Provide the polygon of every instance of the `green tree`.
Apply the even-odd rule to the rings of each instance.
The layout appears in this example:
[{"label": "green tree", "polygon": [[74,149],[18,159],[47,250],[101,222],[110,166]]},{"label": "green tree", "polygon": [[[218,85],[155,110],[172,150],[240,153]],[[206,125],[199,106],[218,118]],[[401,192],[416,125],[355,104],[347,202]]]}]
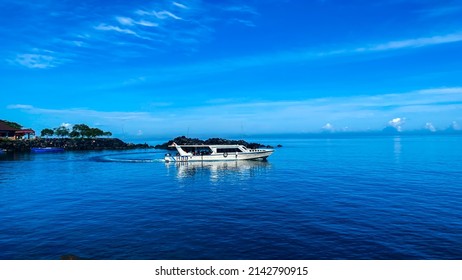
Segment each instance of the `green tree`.
[{"label": "green tree", "polygon": [[107,131],[105,132],[104,132],[103,136],[111,137],[112,135],[112,133],[108,131]]},{"label": "green tree", "polygon": [[59,137],[64,137],[69,136],[70,132],[68,128],[64,126],[61,126],[57,128],[56,127],[54,133]]},{"label": "green tree", "polygon": [[102,129],[96,128],[90,128],[90,137],[96,138],[97,137],[102,136],[104,135],[104,131],[100,130]]},{"label": "green tree", "polygon": [[72,130],[69,135],[71,138],[77,138],[81,136],[81,135],[78,131]]},{"label": "green tree", "polygon": [[47,137],[52,136],[54,135],[54,131],[52,129],[46,128],[47,129],[43,129],[41,132],[41,136],[43,137]]},{"label": "green tree", "polygon": [[91,137],[90,133],[91,134],[90,130],[91,130],[89,126],[85,124],[78,124],[74,125],[72,130],[80,134],[81,137],[87,137],[87,138]]}]

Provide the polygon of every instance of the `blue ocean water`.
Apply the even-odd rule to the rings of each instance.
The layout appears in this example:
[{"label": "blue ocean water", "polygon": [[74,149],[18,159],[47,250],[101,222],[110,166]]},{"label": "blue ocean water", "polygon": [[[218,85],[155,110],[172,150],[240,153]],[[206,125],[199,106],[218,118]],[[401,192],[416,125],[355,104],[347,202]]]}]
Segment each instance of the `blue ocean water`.
[{"label": "blue ocean water", "polygon": [[266,162],[244,162],[180,164],[162,162],[164,152],[159,150],[84,152],[71,152],[47,154],[0,154],[0,259],[59,259],[61,255],[71,254],[90,259],[462,259],[462,149],[460,136],[410,136],[366,137],[343,138],[284,138],[250,139],[272,145],[283,144]]}]

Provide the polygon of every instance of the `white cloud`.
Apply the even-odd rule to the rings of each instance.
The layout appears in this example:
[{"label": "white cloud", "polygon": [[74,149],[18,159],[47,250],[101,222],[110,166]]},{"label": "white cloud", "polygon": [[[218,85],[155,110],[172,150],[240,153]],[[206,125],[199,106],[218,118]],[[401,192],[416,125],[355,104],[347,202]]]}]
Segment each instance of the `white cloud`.
[{"label": "white cloud", "polygon": [[68,129],[70,129],[72,126],[72,124],[68,123],[63,123],[59,126],[64,127]]},{"label": "white cloud", "polygon": [[250,27],[256,27],[256,26],[252,21],[243,19],[242,19],[235,18],[229,21],[232,23],[237,23]]},{"label": "white cloud", "polygon": [[28,53],[24,54],[19,54],[16,56],[15,63],[28,68],[34,68],[41,69],[52,68],[57,66],[60,64],[59,59],[53,56],[48,54],[43,54]]},{"label": "white cloud", "polygon": [[160,26],[158,25],[160,24],[149,21],[145,20],[142,20],[134,22],[138,25],[149,27],[153,27]]},{"label": "white cloud", "polygon": [[432,123],[431,122],[427,122],[425,125],[425,129],[429,131],[434,132],[436,131],[436,129]]},{"label": "white cloud", "polygon": [[127,25],[131,26],[134,25],[134,20],[130,18],[126,17],[116,17],[116,19],[119,23],[123,25]]},{"label": "white cloud", "polygon": [[135,12],[139,15],[148,15],[153,16],[159,19],[165,19],[172,18],[178,20],[182,20],[182,18],[176,15],[169,11],[165,10],[163,10],[159,12],[155,11],[155,10],[150,12],[150,11],[139,10]]},{"label": "white cloud", "polygon": [[450,129],[455,130],[457,131],[462,130],[462,128],[457,121],[452,121],[451,126],[450,124]]},{"label": "white cloud", "polygon": [[388,124],[389,126],[394,128],[398,131],[401,132],[402,130],[402,125],[404,124],[405,120],[405,118],[401,118],[397,117],[399,118],[395,118],[389,121]]},{"label": "white cloud", "polygon": [[43,120],[47,119],[49,123],[42,123],[43,126],[48,127],[56,127],[56,121],[64,119],[69,121],[61,124],[66,127],[70,127],[72,123],[85,123],[91,126],[102,126],[119,134],[122,131],[134,135],[140,130],[152,129],[153,125],[162,121],[162,116],[158,117],[148,112],[132,112],[110,111],[100,111],[82,108],[75,108],[53,109],[35,107],[31,105],[16,104],[7,106],[10,109],[19,109],[28,114],[41,116]]},{"label": "white cloud", "polygon": [[173,5],[180,8],[184,9],[188,9],[189,8],[185,5],[181,3],[176,2],[172,2]]},{"label": "white cloud", "polygon": [[364,51],[384,51],[400,49],[407,48],[415,48],[428,46],[442,44],[457,42],[462,41],[462,33],[453,33],[455,34],[450,34],[438,36],[417,38],[398,41],[391,41],[386,43],[380,44],[367,48],[361,49],[357,50]]},{"label": "white cloud", "polygon": [[[369,53],[384,52],[389,52],[401,49],[410,48],[423,47],[438,44],[446,44],[462,41],[462,33],[456,33],[439,36],[427,37],[398,41],[391,41],[386,43],[378,44],[367,47],[345,49],[341,49],[326,51],[309,51],[309,50],[268,53],[260,55],[235,57],[227,59],[218,60],[197,64],[185,65],[177,67],[165,68],[162,69],[165,74],[171,72],[170,78],[177,80],[183,75],[185,76],[196,75],[205,75],[219,71],[224,72],[245,68],[260,67],[285,63],[300,63],[304,61],[308,61],[324,59],[334,57],[342,56],[365,55]],[[459,88],[449,90],[459,90]]]},{"label": "white cloud", "polygon": [[151,38],[144,36],[141,35],[131,29],[123,28],[116,26],[104,24],[100,24],[100,25],[93,27],[97,30],[102,31],[113,31],[124,34],[131,35],[137,37],[141,39],[148,40],[152,40]]},{"label": "white cloud", "polygon": [[334,126],[332,124],[328,123],[326,123],[323,127],[322,125],[322,130],[328,132],[333,132],[334,130]]},{"label": "white cloud", "polygon": [[35,114],[40,114],[57,115],[61,116],[65,115],[75,117],[90,118],[112,120],[127,120],[144,119],[148,119],[152,121],[158,120],[160,119],[153,118],[150,113],[144,112],[138,112],[100,111],[93,110],[89,109],[79,108],[53,109],[40,108],[29,105],[10,105],[6,108],[13,109],[19,109],[23,110],[28,113]]},{"label": "white cloud", "polygon": [[453,34],[448,34],[430,37],[424,37],[393,41],[377,44],[365,47],[361,47],[349,49],[341,49],[324,52],[303,52],[285,53],[279,55],[281,55],[289,60],[304,59],[309,60],[332,56],[345,55],[379,52],[392,51],[401,49],[425,47],[435,45],[453,43],[462,41],[462,33],[451,33]]},{"label": "white cloud", "polygon": [[462,92],[462,87],[452,87],[450,88],[438,88],[422,90],[417,91],[421,94],[426,94],[430,95],[435,94],[439,94],[443,95],[450,94],[461,94]]},{"label": "white cloud", "polygon": [[160,11],[162,12],[157,12],[157,13],[155,12],[153,13],[156,13],[156,17],[160,18],[161,19],[168,17],[170,17],[177,20],[181,20],[182,18],[168,11]]},{"label": "white cloud", "polygon": [[[37,108],[30,105],[19,104],[7,106],[11,109],[18,109],[29,114],[39,114],[44,117],[49,116],[52,121],[65,120],[70,123],[103,123],[107,129],[117,132],[121,126],[125,125],[124,131],[136,135],[137,131],[141,130],[147,135],[161,131],[172,133],[184,133],[181,128],[191,127],[191,130],[201,132],[205,131],[229,133],[242,133],[242,127],[250,129],[245,133],[263,133],[317,131],[321,128],[327,131],[339,131],[343,130],[354,131],[370,129],[379,130],[386,124],[397,131],[418,129],[422,129],[422,123],[429,122],[426,126],[429,130],[436,127],[444,127],[458,116],[462,110],[462,89],[452,88],[418,90],[409,92],[366,96],[360,95],[345,97],[336,97],[316,98],[300,100],[260,101],[237,99],[204,100],[202,105],[182,108],[181,113],[177,109],[177,103],[158,103],[146,104],[144,112],[127,112],[113,111],[109,112],[78,108],[53,109]],[[456,121],[451,125],[455,130],[460,129],[460,125]],[[56,126],[55,122],[48,125]]]},{"label": "white cloud", "polygon": [[141,25],[141,26],[152,27],[158,26],[159,24],[149,21],[145,20],[141,20],[137,21],[131,18],[125,17],[116,17],[116,19],[120,24],[128,26]]},{"label": "white cloud", "polygon": [[11,105],[8,105],[7,108],[10,109],[33,109],[33,106],[29,105],[19,104],[15,104]]},{"label": "white cloud", "polygon": [[133,35],[137,36],[137,33],[130,29],[124,29],[117,26],[114,26],[105,24],[101,24],[95,27],[96,30],[105,31],[115,31],[121,33]]},{"label": "white cloud", "polygon": [[254,9],[249,6],[245,5],[241,5],[243,6],[236,6],[224,7],[223,10],[231,12],[245,13],[249,14],[258,15],[260,14]]},{"label": "white cloud", "polygon": [[81,41],[74,40],[74,41],[71,42],[76,46],[81,47],[82,47],[86,44],[85,43]]},{"label": "white cloud", "polygon": [[[152,47],[154,41],[162,47],[184,45],[186,50],[197,49],[190,46],[200,44],[214,32],[216,22],[220,20],[242,24],[251,27],[255,26],[255,18],[259,13],[254,7],[247,5],[220,6],[202,1],[151,1],[126,12],[122,15],[114,14],[112,10],[98,11],[79,9],[91,14],[75,14],[73,18],[92,23],[93,30],[70,30],[61,34],[53,34],[49,36],[61,38],[61,44],[55,44],[56,40],[37,39],[42,44],[47,41],[52,42],[48,47],[60,50],[64,41],[72,42],[77,47],[86,46],[85,50],[81,48],[72,50],[74,55],[79,56],[95,55],[91,53],[83,53],[86,49],[97,48],[103,48],[121,53],[119,48],[128,46],[134,38],[129,38],[122,43],[125,38],[114,40],[113,36],[106,36],[101,32],[94,31],[110,31],[134,36],[140,39],[150,40],[149,42],[143,41],[138,45],[145,45],[131,52],[142,56],[150,56],[146,51],[146,46]],[[453,43],[462,41],[462,32],[456,32],[448,34],[434,34],[427,36],[384,41],[380,43],[368,42],[361,44],[354,48],[342,48],[324,51],[314,49],[296,50],[288,50],[284,52],[270,53],[258,56],[238,57],[229,59],[230,64],[222,63],[227,61],[217,61],[210,64],[219,63],[229,65],[221,71],[238,68],[260,66],[281,63],[288,63],[313,60],[342,55],[354,55],[358,54],[391,51]],[[41,69],[55,67],[67,61],[52,54],[22,51],[20,55],[8,61],[27,67]],[[461,6],[446,7],[438,9],[439,14],[460,12]],[[111,48],[100,44],[117,44],[117,48]],[[78,37],[82,32],[87,34],[86,38]],[[143,27],[160,27],[151,30]],[[177,20],[183,20],[182,24],[178,24]],[[211,71],[216,71],[216,67],[212,67]],[[343,42],[335,42],[338,46]],[[39,7],[46,8],[44,4]],[[432,9],[433,14],[437,9]],[[80,23],[74,26],[82,26]],[[154,48],[159,51],[158,46]],[[105,13],[104,18],[100,18]],[[97,17],[99,21],[94,21]]]}]

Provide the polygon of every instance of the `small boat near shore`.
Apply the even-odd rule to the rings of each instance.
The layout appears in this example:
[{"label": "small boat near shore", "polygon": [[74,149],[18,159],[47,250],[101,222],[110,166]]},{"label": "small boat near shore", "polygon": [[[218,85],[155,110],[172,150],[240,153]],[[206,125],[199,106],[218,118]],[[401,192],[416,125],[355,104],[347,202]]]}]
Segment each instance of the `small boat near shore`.
[{"label": "small boat near shore", "polygon": [[65,150],[64,148],[54,147],[32,147],[31,150],[31,152],[38,153],[51,153],[60,152],[64,152]]},{"label": "small boat near shore", "polygon": [[177,154],[174,156],[170,154],[166,154],[164,158],[165,162],[186,162],[209,161],[225,161],[248,160],[264,160],[275,151],[272,149],[249,149],[242,145],[179,145],[174,143],[168,147],[176,148]]}]

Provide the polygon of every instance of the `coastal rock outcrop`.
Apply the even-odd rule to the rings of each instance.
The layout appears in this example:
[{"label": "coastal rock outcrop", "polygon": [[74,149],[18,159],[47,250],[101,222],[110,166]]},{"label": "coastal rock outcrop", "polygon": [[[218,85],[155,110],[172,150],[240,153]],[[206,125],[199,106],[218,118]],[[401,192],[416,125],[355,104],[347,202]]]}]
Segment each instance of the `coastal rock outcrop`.
[{"label": "coastal rock outcrop", "polygon": [[0,148],[7,151],[24,152],[29,152],[32,147],[52,147],[63,148],[66,150],[115,150],[138,149],[154,148],[147,144],[138,144],[126,143],[117,138],[76,138],[36,138],[38,139],[24,140],[0,140]]}]

